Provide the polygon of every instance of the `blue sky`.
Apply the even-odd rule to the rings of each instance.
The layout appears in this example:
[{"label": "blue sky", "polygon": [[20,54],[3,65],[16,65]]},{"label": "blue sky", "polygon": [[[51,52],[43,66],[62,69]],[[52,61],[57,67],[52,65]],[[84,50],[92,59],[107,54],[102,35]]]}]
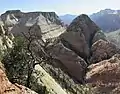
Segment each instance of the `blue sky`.
[{"label": "blue sky", "polygon": [[1,0],[0,3],[0,13],[2,13],[6,11],[7,10],[19,9],[25,12],[32,11],[55,11],[58,15],[69,14],[73,14],[78,15],[83,13],[86,14],[91,14],[100,10],[103,9],[109,8],[114,9],[120,9],[120,0]]}]

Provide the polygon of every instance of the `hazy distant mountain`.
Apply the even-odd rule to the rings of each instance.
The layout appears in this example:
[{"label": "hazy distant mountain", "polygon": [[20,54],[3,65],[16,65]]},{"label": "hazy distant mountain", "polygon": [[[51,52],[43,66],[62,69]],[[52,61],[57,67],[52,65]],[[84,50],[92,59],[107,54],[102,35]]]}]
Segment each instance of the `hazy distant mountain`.
[{"label": "hazy distant mountain", "polygon": [[90,16],[91,19],[104,31],[109,31],[107,32],[114,31],[120,29],[120,10],[116,10],[106,9],[105,10],[101,10],[100,12],[95,13],[91,15]]},{"label": "hazy distant mountain", "polygon": [[119,30],[107,33],[105,33],[106,36],[109,41],[115,44],[120,48],[120,28]]},{"label": "hazy distant mountain", "polygon": [[74,19],[78,16],[76,15],[67,14],[59,16],[62,21],[66,24],[70,24],[72,21]]}]

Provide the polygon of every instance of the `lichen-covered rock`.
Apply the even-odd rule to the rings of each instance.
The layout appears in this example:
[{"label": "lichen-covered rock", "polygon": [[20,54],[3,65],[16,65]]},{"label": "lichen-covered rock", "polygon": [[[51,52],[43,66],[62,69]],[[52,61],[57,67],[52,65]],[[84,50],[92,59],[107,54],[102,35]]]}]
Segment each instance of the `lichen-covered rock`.
[{"label": "lichen-covered rock", "polygon": [[[120,80],[120,55],[118,54],[115,55],[111,58],[110,59],[99,62],[100,63],[90,65],[88,68],[89,69],[86,75],[86,82],[91,85],[92,85],[95,92],[97,92],[94,94],[119,94]],[[112,93],[113,92],[115,93]]]},{"label": "lichen-covered rock", "polygon": [[101,39],[99,40],[93,44],[91,49],[92,55],[90,61],[92,63],[96,63],[101,61],[107,59],[111,58],[112,56],[118,53],[120,53],[120,49],[115,45],[107,41],[105,41]]},{"label": "lichen-covered rock", "polygon": [[38,94],[33,91],[21,85],[16,84],[12,84],[8,79],[5,73],[5,70],[1,62],[0,65],[0,94]]},{"label": "lichen-covered rock", "polygon": [[54,58],[61,61],[61,62],[66,68],[67,72],[79,82],[84,82],[85,68],[86,70],[87,65],[85,61],[71,50],[65,47],[62,43],[59,43],[55,45],[50,47],[49,50],[49,52],[52,57],[53,58]]}]

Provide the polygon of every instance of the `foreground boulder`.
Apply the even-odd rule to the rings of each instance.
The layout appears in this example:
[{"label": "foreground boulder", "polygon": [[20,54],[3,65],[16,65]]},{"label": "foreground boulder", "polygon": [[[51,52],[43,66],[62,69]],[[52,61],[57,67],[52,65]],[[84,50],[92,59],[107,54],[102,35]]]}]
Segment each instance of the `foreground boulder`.
[{"label": "foreground boulder", "polygon": [[79,82],[83,82],[84,80],[82,79],[84,79],[85,71],[85,70],[87,66],[86,62],[83,60],[85,59],[83,59],[76,54],[71,50],[65,47],[64,46],[62,43],[59,43],[49,48],[50,55],[53,56],[51,57],[61,61],[61,63],[65,66],[68,73]]},{"label": "foreground boulder", "polygon": [[21,85],[16,84],[12,84],[8,79],[5,73],[5,70],[1,62],[0,65],[0,94],[38,94],[33,91]]},{"label": "foreground boulder", "polygon": [[95,94],[120,94],[120,89],[119,91],[120,83],[120,54],[117,54],[115,55],[111,58],[107,60],[102,61],[96,64],[93,64],[88,67],[89,70],[86,75],[86,82],[93,86],[93,88],[95,92]]},{"label": "foreground boulder", "polygon": [[91,49],[92,55],[90,61],[92,63],[96,63],[101,61],[107,59],[111,58],[112,56],[118,53],[120,53],[120,49],[116,47],[117,46],[107,41],[101,40],[102,39],[99,40],[93,44]]}]

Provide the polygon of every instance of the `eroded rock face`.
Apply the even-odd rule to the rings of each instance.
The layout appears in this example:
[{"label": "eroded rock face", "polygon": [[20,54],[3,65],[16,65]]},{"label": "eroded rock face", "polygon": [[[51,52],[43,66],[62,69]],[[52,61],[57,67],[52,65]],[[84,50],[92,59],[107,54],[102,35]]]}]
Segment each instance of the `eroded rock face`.
[{"label": "eroded rock face", "polygon": [[[85,59],[87,62],[87,60],[90,56],[90,47],[92,46],[93,40],[94,37],[96,33],[100,31],[99,27],[87,16],[87,15],[83,14],[74,19],[72,23],[71,23],[67,29],[67,32],[63,33],[61,36],[62,43],[68,48],[72,50],[81,57]],[[97,39],[96,37],[94,40],[95,40],[99,39],[98,38],[96,34]]]},{"label": "eroded rock face", "polygon": [[94,88],[96,92],[95,94],[119,94],[120,78],[120,55],[118,54],[115,55],[111,58],[107,60],[102,61],[96,64],[93,64],[88,67],[89,70],[86,75],[86,79],[87,83],[91,84]]},{"label": "eroded rock face", "polygon": [[21,85],[16,84],[12,84],[8,79],[5,73],[5,70],[1,62],[0,65],[0,94],[38,94],[33,91]]},{"label": "eroded rock face", "polygon": [[49,48],[50,54],[53,58],[60,60],[62,64],[66,67],[67,72],[77,80],[77,81],[82,82],[83,82],[84,77],[85,73],[85,70],[87,66],[86,62],[80,57],[71,50],[65,47],[64,46],[64,45],[60,43],[58,44],[57,44]]},{"label": "eroded rock face", "polygon": [[61,20],[59,18],[56,14],[57,13],[51,12],[32,12],[24,13],[18,10],[14,10],[12,11],[8,11],[0,16],[2,20],[8,28],[8,31],[13,33],[16,37],[16,35],[21,35],[21,33],[28,33],[29,31],[33,33],[32,31],[38,32],[36,33],[39,34],[40,37],[38,38],[42,38],[46,43],[46,39],[53,38],[57,37],[64,32],[65,32],[66,29],[62,26]]},{"label": "eroded rock face", "polygon": [[99,40],[93,44],[91,49],[92,55],[90,61],[92,63],[96,63],[106,59],[109,59],[110,58],[117,53],[120,53],[120,49],[118,48],[117,47],[117,46],[107,41],[101,40],[102,39]]},{"label": "eroded rock face", "polygon": [[87,15],[83,14],[79,16],[75,19],[73,21],[69,26],[67,30],[69,32],[79,32],[83,33],[87,42],[90,47],[91,44],[91,40],[92,40],[94,35],[95,35],[96,32],[100,30],[99,28]]}]

